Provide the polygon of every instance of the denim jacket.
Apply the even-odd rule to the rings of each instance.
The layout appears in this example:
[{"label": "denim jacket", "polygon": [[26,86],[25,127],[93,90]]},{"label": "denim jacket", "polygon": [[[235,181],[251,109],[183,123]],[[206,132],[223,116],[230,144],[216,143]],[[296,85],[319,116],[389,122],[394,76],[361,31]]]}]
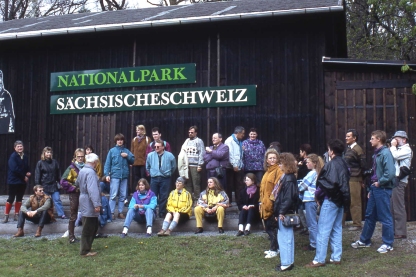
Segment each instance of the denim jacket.
[{"label": "denim jacket", "polygon": [[[123,146],[117,146],[110,149],[108,153],[104,168],[104,175],[116,179],[127,179],[129,176],[129,165],[133,164],[135,160],[134,156],[128,149]],[[129,155],[124,159],[120,154],[122,153],[126,153]]]}]

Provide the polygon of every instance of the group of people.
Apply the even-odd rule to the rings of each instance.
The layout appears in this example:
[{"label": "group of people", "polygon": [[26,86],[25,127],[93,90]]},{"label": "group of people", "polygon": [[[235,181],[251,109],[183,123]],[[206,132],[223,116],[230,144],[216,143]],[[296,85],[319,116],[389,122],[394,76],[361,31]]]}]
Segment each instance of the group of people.
[{"label": "group of people", "polygon": [[[390,149],[385,146],[386,134],[382,131],[373,131],[370,142],[375,150],[370,176],[371,185],[368,189],[368,201],[364,229],[361,224],[361,196],[366,168],[365,156],[361,147],[357,144],[358,134],[353,128],[346,133],[346,148],[341,140],[329,140],[325,160],[312,152],[310,145],[304,144],[300,146],[299,162],[292,153],[281,153],[281,144],[273,142],[267,150],[262,141],[257,139],[258,134],[255,128],[250,129],[249,139],[243,140],[246,130],[238,125],[232,134],[222,143],[222,134],[216,132],[212,137],[213,146],[205,147],[203,141],[197,137],[198,129],[195,125],[189,128],[188,136],[181,148],[177,160],[171,152],[169,143],[162,140],[159,128],[152,128],[152,139],[147,136],[144,125],[137,125],[136,130],[137,136],[133,138],[130,150],[125,147],[125,137],[118,133],[114,139],[115,146],[109,150],[103,170],[99,159],[91,146],[75,149],[73,160],[62,176],[50,146],[44,148],[40,160],[36,165],[34,194],[21,205],[30,172],[22,141],[15,141],[15,152],[10,156],[8,176],[9,193],[3,222],[8,222],[13,202],[16,198],[14,219],[19,221],[16,237],[24,236],[23,226],[26,219],[40,224],[35,236],[40,236],[44,224],[54,221],[54,207],[59,218],[65,218],[58,190],[63,189],[68,193],[70,202],[70,213],[68,229],[70,243],[77,242],[74,231],[79,209],[82,217],[83,233],[81,241],[81,255],[96,255],[90,250],[93,239],[100,236],[99,227],[116,218],[115,211],[118,207],[117,218],[124,220],[121,238],[126,237],[132,220],[146,224],[146,236],[152,236],[153,223],[157,216],[163,219],[162,227],[157,236],[169,236],[178,224],[189,219],[193,209],[196,220],[196,234],[203,232],[203,218],[216,220],[218,224],[218,233],[224,233],[223,224],[226,209],[230,206],[233,192],[240,213],[239,218],[237,236],[250,235],[251,225],[261,218],[270,240],[269,250],[265,251],[265,258],[273,258],[280,254],[281,262],[275,269],[280,271],[291,270],[294,265],[294,237],[293,228],[284,224],[286,215],[298,214],[310,241],[305,250],[317,251],[315,257],[306,267],[324,267],[328,243],[332,244],[330,263],[340,264],[342,252],[342,229],[348,209],[351,214],[353,224],[350,230],[363,230],[360,239],[352,244],[353,248],[370,247],[376,219],[383,223],[383,244],[377,251],[383,253],[393,250],[393,239],[406,238],[406,216],[404,206],[404,194],[412,156],[406,132],[398,130],[391,141]],[[89,220],[103,213],[103,189],[109,193],[109,218],[102,220]],[[207,189],[201,192],[201,172],[205,165],[207,176]],[[179,173],[174,190],[170,191],[171,178],[177,167]],[[128,188],[129,169],[132,168],[135,188]],[[129,192],[133,193],[126,214],[122,212]]]}]

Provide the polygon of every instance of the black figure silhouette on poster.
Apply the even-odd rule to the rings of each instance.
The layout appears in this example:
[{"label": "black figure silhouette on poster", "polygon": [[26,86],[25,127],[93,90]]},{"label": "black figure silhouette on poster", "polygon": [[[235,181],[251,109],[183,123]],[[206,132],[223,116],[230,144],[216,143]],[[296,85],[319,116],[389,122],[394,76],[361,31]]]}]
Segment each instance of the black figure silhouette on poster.
[{"label": "black figure silhouette on poster", "polygon": [[15,117],[13,102],[11,95],[4,87],[3,77],[3,73],[0,69],[0,134],[3,134],[14,133],[14,129]]}]

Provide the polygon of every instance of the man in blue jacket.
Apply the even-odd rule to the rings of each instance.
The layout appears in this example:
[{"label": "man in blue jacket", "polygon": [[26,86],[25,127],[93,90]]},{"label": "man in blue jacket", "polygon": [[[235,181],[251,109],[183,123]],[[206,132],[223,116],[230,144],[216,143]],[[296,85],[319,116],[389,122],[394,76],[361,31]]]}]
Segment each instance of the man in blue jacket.
[{"label": "man in blue jacket", "polygon": [[116,198],[118,195],[118,218],[125,219],[125,217],[122,213],[124,206],[124,201],[127,195],[127,180],[129,176],[129,165],[133,164],[135,159],[133,154],[126,148],[124,146],[125,139],[123,134],[119,133],[114,137],[114,141],[116,144],[116,146],[110,149],[108,153],[104,168],[104,174],[106,177],[106,181],[110,183],[110,208],[112,215],[112,219],[115,220],[114,214],[116,203]]},{"label": "man in blue jacket", "polygon": [[386,138],[386,133],[383,131],[377,130],[372,132],[370,142],[375,151],[374,150],[370,190],[368,194],[369,199],[367,205],[365,217],[365,224],[359,240],[350,245],[354,248],[362,248],[371,246],[371,238],[373,234],[377,220],[379,220],[382,224],[382,238],[383,244],[376,250],[380,253],[386,253],[393,250],[394,235],[392,215],[390,209],[390,198],[391,198],[395,175],[394,159],[389,149],[385,146]]},{"label": "man in blue jacket", "polygon": [[170,187],[171,176],[176,167],[176,162],[175,158],[171,152],[165,151],[165,143],[161,140],[155,140],[155,151],[151,152],[148,156],[146,162],[146,170],[150,173],[151,179],[151,189],[158,198],[159,212],[159,217],[164,218],[166,214],[166,208],[167,200],[169,195]]}]

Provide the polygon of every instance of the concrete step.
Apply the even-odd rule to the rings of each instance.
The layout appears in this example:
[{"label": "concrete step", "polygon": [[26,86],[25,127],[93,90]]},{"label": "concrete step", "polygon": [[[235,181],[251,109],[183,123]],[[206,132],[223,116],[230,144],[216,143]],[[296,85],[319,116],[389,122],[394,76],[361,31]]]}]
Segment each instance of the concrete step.
[{"label": "concrete step", "polygon": [[[228,231],[233,230],[238,231],[238,208],[234,202],[232,206],[227,209],[224,221],[223,228]],[[45,225],[42,233],[47,234],[52,234],[59,233],[64,234],[68,227],[69,219],[62,219],[58,218],[57,222]],[[103,229],[103,232],[107,234],[117,234],[122,232],[124,221],[125,220],[116,218],[113,222],[106,224]],[[11,217],[8,223],[4,224],[0,224],[0,234],[7,234],[11,235],[15,233],[17,229],[17,221],[12,221],[14,213],[14,209],[13,207],[10,213]],[[194,232],[196,228],[196,221],[193,215],[188,221],[178,225],[175,230],[177,232]],[[129,229],[129,233],[146,233],[146,228],[145,224],[139,224],[133,221]],[[26,222],[24,229],[26,235],[35,234],[37,227],[37,225],[27,221]],[[209,231],[217,231],[217,225],[216,221],[204,220],[204,230]],[[66,216],[69,217],[69,199],[67,194],[62,194],[61,199]],[[153,225],[153,233],[157,233],[161,228],[163,222],[163,218],[157,218]],[[7,197],[3,195],[4,196],[0,196],[0,218],[3,219],[4,207]],[[254,231],[263,230],[262,222],[258,222],[250,228]],[[75,234],[80,235],[82,230],[82,226],[75,228]],[[124,207],[123,214],[127,213],[128,208]],[[27,199],[30,195],[25,195],[23,199]]]},{"label": "concrete step", "polygon": [[[68,228],[68,219],[57,219],[57,222],[45,225],[42,233],[49,234],[59,233],[63,235]],[[120,219],[116,219],[115,221],[106,224],[101,232],[108,234],[118,234],[122,232],[123,228],[124,220]],[[196,229],[196,224],[195,217],[192,216],[188,221],[180,224],[175,228],[174,232],[194,232]],[[17,230],[17,221],[9,221],[8,223],[2,224],[0,222],[0,234],[13,235]],[[228,231],[233,230],[238,231],[238,218],[232,218],[226,217],[224,220],[223,228]],[[145,224],[138,224],[137,222],[133,221],[129,229],[129,233],[146,233],[146,228]],[[217,231],[217,225],[216,221],[210,221],[204,220],[203,225],[204,231]],[[24,228],[25,234],[34,234],[37,228],[37,224],[33,224],[32,222],[26,221]],[[158,217],[153,224],[153,233],[156,233],[160,230],[164,220]],[[259,222],[255,223],[251,229],[255,231],[263,230],[263,225]],[[75,234],[80,235],[82,230],[82,226],[75,228]]]}]

